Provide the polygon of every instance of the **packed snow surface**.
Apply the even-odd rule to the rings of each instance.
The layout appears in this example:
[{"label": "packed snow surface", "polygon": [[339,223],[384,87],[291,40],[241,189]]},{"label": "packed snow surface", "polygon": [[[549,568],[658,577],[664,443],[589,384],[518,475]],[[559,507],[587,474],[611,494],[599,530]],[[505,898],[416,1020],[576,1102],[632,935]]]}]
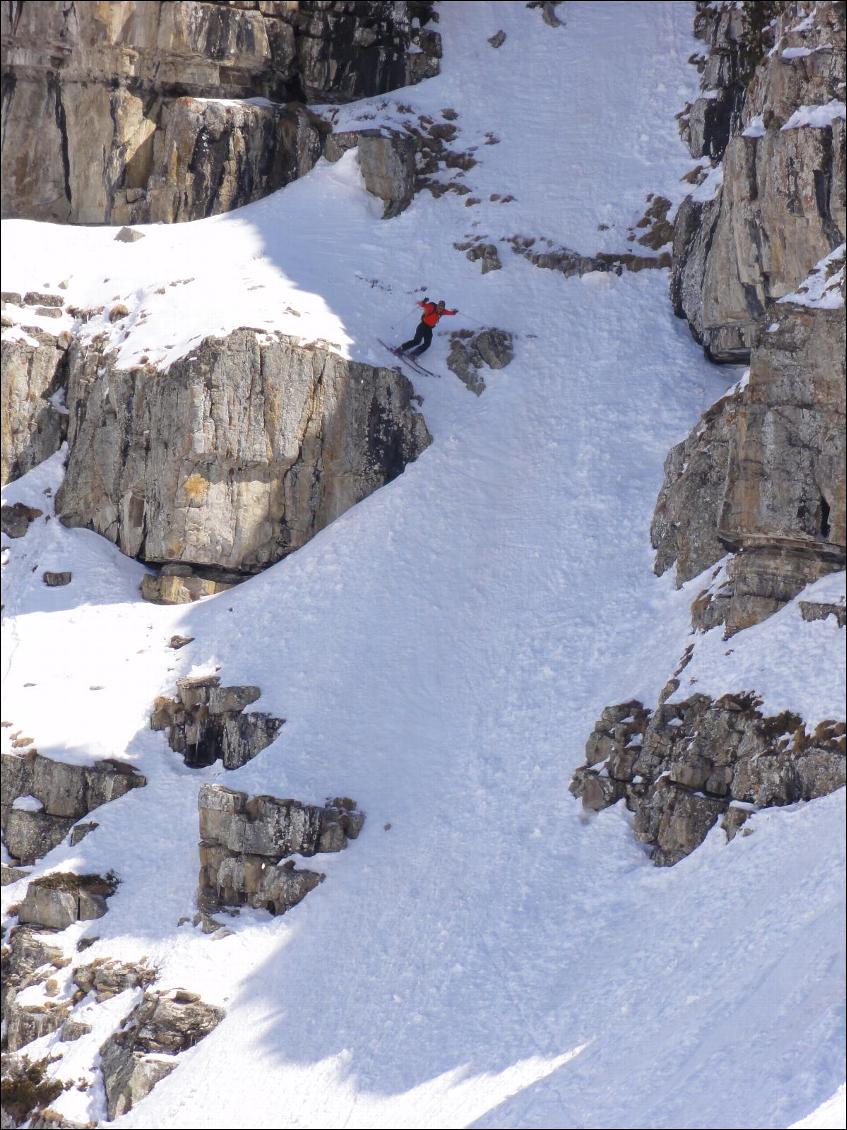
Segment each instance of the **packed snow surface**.
[{"label": "packed snow surface", "polygon": [[[204,336],[242,325],[325,340],[359,361],[391,362],[376,341],[408,335],[423,291],[457,305],[470,326],[497,325],[516,333],[516,357],[477,400],[445,368],[442,336],[427,356],[440,378],[414,378],[435,443],[398,479],[343,516],[292,557],[232,591],[190,607],[162,608],[139,601],[142,568],[92,532],[64,529],[50,511],[62,474],[62,452],[3,492],[45,511],[6,551],[5,716],[47,756],[85,762],[111,755],[135,763],[150,783],[97,811],[98,828],[73,848],[60,845],[33,870],[117,871],[122,881],[103,920],[73,926],[61,936],[70,955],[80,937],[99,937],[87,955],[149,960],[160,968],[159,988],[185,987],[226,1008],[227,1018],[117,1127],[785,1127],[817,1112],[842,1083],[843,796],[756,815],[729,846],[719,830],[673,870],[652,868],[620,807],[586,820],[566,787],[603,706],[635,695],[652,704],[689,639],[690,590],[652,576],[648,529],[666,452],[740,375],[708,364],[669,306],[665,271],[565,279],[501,248],[504,269],[484,275],[452,245],[469,237],[535,236],[584,251],[620,250],[650,191],[680,200],[688,167],[673,115],[696,93],[691,4],[567,4],[562,28],[519,3],[442,4],[443,74],[417,87],[339,111],[336,127],[455,108],[461,147],[478,146],[466,181],[481,204],[423,193],[392,222],[364,192],[353,153],[240,212],[192,224],[149,228],[139,243],[115,243],[112,229],[60,228],[19,221],[4,224],[4,287],[22,290],[65,282],[73,304],[125,303],[128,318],[87,324],[110,335],[126,364],[146,356],[163,368]],[[284,918],[242,912],[225,938],[206,937],[191,925],[197,868],[197,789],[204,781],[313,802],[350,794],[368,814],[364,834],[342,855],[318,857],[327,881]],[[697,645],[702,684],[757,691],[774,709],[795,708],[811,723],[842,713],[841,682],[814,669],[840,666],[844,647],[831,620],[805,623],[793,603],[769,623],[735,638],[731,655],[712,632]],[[151,702],[180,676],[220,670],[223,682],[260,685],[257,707],[288,719],[277,740],[240,771],[189,770],[148,725]],[[105,1036],[138,999],[134,994],[81,1005],[92,1028],[51,1071],[92,1086],[66,1091],[54,1105],[76,1122],[105,1117],[96,1056]],[[44,569],[71,569],[72,584],[50,590],[40,581]],[[57,1050],[57,1033],[30,1046],[32,1057]],[[175,631],[195,641],[177,652],[166,646]],[[498,51],[486,39],[502,28],[508,36]],[[10,902],[20,901],[23,882],[5,888]]]}]

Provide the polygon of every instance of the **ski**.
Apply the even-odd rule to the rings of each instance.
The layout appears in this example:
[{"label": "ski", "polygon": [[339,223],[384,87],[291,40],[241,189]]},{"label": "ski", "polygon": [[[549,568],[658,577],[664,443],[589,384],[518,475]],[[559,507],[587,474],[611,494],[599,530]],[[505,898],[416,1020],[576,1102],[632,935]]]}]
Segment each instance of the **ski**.
[{"label": "ski", "polygon": [[377,338],[378,342],[399,360],[405,363],[414,371],[422,375],[433,377],[438,377],[438,375],[407,355],[403,354],[389,345],[381,339]]}]

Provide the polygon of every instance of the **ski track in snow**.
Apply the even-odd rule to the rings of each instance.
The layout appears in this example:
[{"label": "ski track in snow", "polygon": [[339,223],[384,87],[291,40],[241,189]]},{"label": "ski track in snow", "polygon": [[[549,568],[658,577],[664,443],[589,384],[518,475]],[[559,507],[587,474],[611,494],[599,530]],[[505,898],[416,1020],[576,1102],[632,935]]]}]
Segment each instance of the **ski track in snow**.
[{"label": "ski track in snow", "polygon": [[[673,117],[695,90],[690,4],[567,4],[566,26],[553,30],[523,4],[442,4],[443,72],[437,79],[341,110],[337,127],[396,118],[398,105],[459,111],[457,148],[480,145],[466,180],[483,205],[421,193],[404,215],[387,222],[363,191],[352,153],[247,209],[193,224],[148,227],[139,244],[115,244],[112,231],[5,222],[4,287],[23,290],[66,281],[69,302],[102,304],[105,277],[131,312],[124,324],[94,319],[89,332],[108,332],[128,365],[144,355],[164,366],[205,335],[247,325],[327,340],[357,360],[390,363],[375,339],[407,336],[421,286],[474,319],[516,332],[516,358],[477,400],[444,367],[445,337],[426,356],[442,379],[414,378],[435,443],[398,479],[347,513],[288,560],[232,591],[190,607],[160,608],[139,601],[140,567],[96,535],[49,520],[49,496],[61,483],[61,453],[3,492],[47,511],[8,552],[4,638],[5,715],[48,756],[84,761],[114,755],[134,762],[150,784],[96,811],[99,828],[74,848],[59,846],[36,869],[115,870],[123,880],[104,919],[70,928],[66,937],[99,936],[88,956],[148,957],[161,968],[160,987],[182,985],[227,1008],[227,1018],[118,1126],[207,1127],[779,1127],[824,1108],[842,1080],[843,795],[753,817],[754,834],[725,845],[718,829],[694,855],[667,872],[650,866],[621,806],[586,820],[566,787],[601,707],[635,694],[652,704],[689,639],[688,606],[708,576],[676,592],[671,577],[653,578],[648,529],[666,452],[739,374],[709,365],[669,307],[666,272],[565,280],[501,249],[505,269],[485,275],[451,245],[470,234],[543,236],[583,252],[620,248],[649,191],[680,199],[687,160]],[[196,791],[203,781],[310,801],[350,794],[369,814],[363,835],[342,856],[319,857],[328,881],[283,919],[243,911],[227,939],[211,940],[178,919],[192,914],[197,865]],[[769,709],[798,709],[812,723],[841,708],[843,637],[831,621],[804,623],[794,602],[770,621],[735,638],[731,657],[715,632],[701,638],[686,673],[703,689],[757,689]],[[223,681],[261,685],[260,708],[288,719],[276,742],[240,771],[188,770],[148,726],[150,705],[180,675],[221,668]],[[67,1079],[93,1069],[102,1035],[136,1000],[131,993],[110,1012],[58,1070]],[[68,1118],[104,1117],[98,1082],[87,1093],[67,1092],[56,1103]],[[71,586],[46,590],[42,571],[72,568]],[[818,599],[834,599],[844,576],[819,582]],[[165,646],[174,631],[196,639],[177,653]],[[514,193],[515,204],[487,203],[490,192]],[[497,52],[485,40],[502,27],[508,38]],[[27,1050],[49,1051],[55,1034]]]}]

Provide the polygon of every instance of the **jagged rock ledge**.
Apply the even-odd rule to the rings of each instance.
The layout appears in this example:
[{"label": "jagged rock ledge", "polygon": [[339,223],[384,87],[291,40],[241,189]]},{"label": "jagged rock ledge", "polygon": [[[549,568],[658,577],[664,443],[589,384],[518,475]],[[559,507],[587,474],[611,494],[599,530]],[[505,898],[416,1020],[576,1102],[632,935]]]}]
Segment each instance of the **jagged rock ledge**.
[{"label": "jagged rock ledge", "polygon": [[20,864],[30,864],[60,843],[80,819],[100,806],[146,784],[146,778],[127,763],[111,760],[100,761],[90,766],[73,765],[48,758],[32,749],[22,753],[2,753],[2,783],[0,787],[0,827],[8,851]]},{"label": "jagged rock ledge", "polygon": [[635,700],[605,708],[586,745],[586,763],[576,771],[569,790],[595,812],[623,799],[634,816],[635,836],[650,847],[652,860],[659,865],[673,865],[696,848],[719,819],[730,840],[752,812],[765,807],[787,805],[825,795],[845,785],[845,723],[824,720],[809,734],[800,716],[787,712],[774,716],[763,716],[753,695],[725,695],[716,701],[699,693],[680,703],[665,702],[652,712]]},{"label": "jagged rock ledge", "polygon": [[221,687],[219,675],[180,678],[177,682],[176,698],[160,697],[155,702],[150,725],[153,730],[167,730],[169,744],[174,751],[183,754],[186,765],[195,768],[211,765],[219,759],[227,769],[235,769],[246,763],[273,741],[285,721],[263,712],[243,713],[245,707],[257,701],[261,694],[260,688],[252,686],[237,686]]},{"label": "jagged rock ledge", "polygon": [[154,1085],[177,1068],[175,1057],[204,1039],[224,1018],[223,1010],[202,1002],[196,994],[179,989],[166,993],[146,993],[121,1026],[101,1047],[101,1067],[107,1102],[107,1119],[111,1121],[130,1110],[153,1089]]},{"label": "jagged rock ledge", "polygon": [[319,872],[295,868],[291,855],[311,857],[318,853],[342,851],[359,833],[364,823],[364,815],[349,798],[336,798],[324,806],[306,805],[296,801],[267,796],[253,796],[217,785],[203,785],[198,796],[200,839],[200,872],[197,903],[204,915],[224,906],[249,906],[281,915],[299,902],[323,880]]}]

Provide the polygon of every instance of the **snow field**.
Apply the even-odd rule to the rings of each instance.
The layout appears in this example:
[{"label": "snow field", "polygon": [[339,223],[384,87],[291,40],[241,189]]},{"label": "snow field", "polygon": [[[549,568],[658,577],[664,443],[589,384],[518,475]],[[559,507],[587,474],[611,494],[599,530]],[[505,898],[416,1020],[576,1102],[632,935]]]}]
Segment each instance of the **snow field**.
[{"label": "snow field", "polygon": [[[69,301],[101,305],[107,276],[130,318],[88,325],[110,333],[127,365],[148,356],[163,368],[203,336],[246,325],[325,339],[356,360],[391,363],[374,340],[408,334],[420,288],[457,305],[469,320],[514,331],[517,356],[477,400],[444,367],[444,338],[426,356],[442,378],[415,380],[435,443],[401,477],[344,515],[294,556],[234,590],[187,608],[144,605],[136,592],[143,569],[96,535],[41,518],[8,551],[4,666],[6,713],[48,757],[125,757],[147,775],[148,786],[96,811],[100,827],[74,848],[58,847],[35,869],[115,870],[123,879],[105,918],[67,931],[69,952],[80,935],[100,936],[87,954],[155,962],[162,987],[183,986],[226,1008],[227,1017],[119,1126],[202,1127],[773,1127],[793,1124],[828,1101],[842,1080],[843,797],[761,814],[728,846],[718,829],[694,855],[666,872],[651,867],[619,807],[587,821],[566,788],[595,718],[607,703],[638,695],[651,705],[689,639],[690,591],[652,577],[648,530],[666,452],[739,374],[710,366],[670,308],[665,271],[566,280],[501,250],[505,269],[484,276],[453,245],[471,233],[539,235],[585,252],[620,248],[649,191],[679,199],[687,161],[673,116],[695,89],[690,4],[566,4],[566,27],[551,29],[522,4],[442,4],[443,75],[426,83],[342,111],[341,129],[366,113],[459,111],[460,144],[479,146],[467,180],[480,205],[422,194],[392,222],[364,194],[353,154],[247,209],[194,224],[146,228],[146,240],[118,245],[109,229],[58,229],[14,220],[3,234],[28,252],[4,261],[4,286],[26,289],[67,278]],[[227,939],[206,938],[190,925],[197,867],[196,790],[205,781],[309,801],[350,794],[369,815],[363,834],[343,855],[318,858],[327,881],[285,918],[242,912]],[[842,640],[830,621],[804,623],[794,604],[725,648],[713,632],[700,640],[687,672],[706,687],[759,690],[768,709],[798,708],[813,723],[837,708]],[[275,743],[239,771],[188,770],[147,723],[154,696],[171,692],[176,676],[219,669],[224,681],[261,685],[257,707],[288,719]],[[91,1072],[91,1091],[64,1093],[57,1107],[76,1120],[104,1116],[95,1063],[109,1016],[87,1004],[100,1025],[57,1070],[68,1078]],[[46,510],[62,475],[59,455],[3,493]],[[44,568],[73,568],[72,585],[48,591],[39,580]],[[177,653],[165,646],[174,631],[196,639]],[[508,38],[497,52],[485,40],[502,27]],[[516,195],[514,206],[488,202],[490,192]],[[57,1048],[49,1035],[32,1052]]]}]

